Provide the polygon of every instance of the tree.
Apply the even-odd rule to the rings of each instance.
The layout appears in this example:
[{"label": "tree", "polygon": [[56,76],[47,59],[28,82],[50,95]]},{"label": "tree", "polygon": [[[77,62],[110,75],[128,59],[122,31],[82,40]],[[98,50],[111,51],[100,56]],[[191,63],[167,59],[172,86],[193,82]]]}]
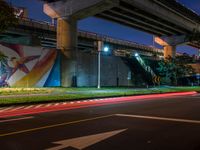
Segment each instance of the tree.
[{"label": "tree", "polygon": [[170,57],[169,57],[164,60],[159,61],[159,68],[158,66],[157,70],[159,74],[162,78],[162,83],[165,84],[177,85],[178,81],[178,79],[193,75],[195,73],[194,70],[191,65],[188,65],[194,60],[189,55],[185,54],[184,55],[178,56],[174,59]]},{"label": "tree", "polygon": [[0,0],[0,33],[4,31],[9,27],[15,25],[17,23],[17,19],[14,14],[14,8],[13,8],[9,5],[4,0]]}]

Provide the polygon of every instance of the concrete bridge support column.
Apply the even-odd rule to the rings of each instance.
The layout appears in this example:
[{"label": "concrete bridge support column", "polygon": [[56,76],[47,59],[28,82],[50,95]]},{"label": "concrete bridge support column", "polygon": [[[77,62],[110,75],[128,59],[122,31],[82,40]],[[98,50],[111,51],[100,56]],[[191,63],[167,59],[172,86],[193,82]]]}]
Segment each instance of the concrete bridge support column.
[{"label": "concrete bridge support column", "polygon": [[164,47],[164,58],[166,58],[170,56],[170,57],[175,58],[176,52],[176,46],[172,46],[169,45],[165,46]]},{"label": "concrete bridge support column", "polygon": [[44,9],[43,9],[46,14],[52,18],[57,19],[57,48],[61,50],[62,51],[61,80],[61,85],[65,87],[76,86],[76,68],[77,35],[77,20],[78,20],[91,16],[93,16],[104,11],[109,10],[114,7],[119,5],[120,0],[61,0],[53,2],[48,3],[48,2],[44,4]]},{"label": "concrete bridge support column", "polygon": [[71,20],[63,18],[58,18],[57,23],[57,47],[60,51],[61,50],[62,55],[61,66],[61,86],[66,87],[77,86],[77,80],[76,82],[77,77],[76,64],[77,64],[76,60],[77,50],[77,21],[75,20]]}]

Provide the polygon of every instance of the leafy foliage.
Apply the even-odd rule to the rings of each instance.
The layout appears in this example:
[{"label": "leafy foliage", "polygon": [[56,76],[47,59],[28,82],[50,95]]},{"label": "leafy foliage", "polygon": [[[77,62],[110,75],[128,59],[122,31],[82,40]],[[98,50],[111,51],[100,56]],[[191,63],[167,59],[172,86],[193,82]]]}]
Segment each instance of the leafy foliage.
[{"label": "leafy foliage", "polygon": [[0,0],[0,33],[4,31],[9,27],[15,25],[17,23],[17,19],[14,14],[14,9],[10,6],[3,0]]},{"label": "leafy foliage", "polygon": [[158,66],[157,70],[159,74],[162,78],[161,82],[164,84],[178,85],[177,84],[177,82],[179,78],[183,78],[184,77],[193,75],[195,72],[191,65],[188,65],[195,61],[193,59],[193,58],[186,54],[182,54],[184,55],[176,56],[178,57],[174,58],[169,57],[164,60],[161,60],[159,63],[159,68]]}]

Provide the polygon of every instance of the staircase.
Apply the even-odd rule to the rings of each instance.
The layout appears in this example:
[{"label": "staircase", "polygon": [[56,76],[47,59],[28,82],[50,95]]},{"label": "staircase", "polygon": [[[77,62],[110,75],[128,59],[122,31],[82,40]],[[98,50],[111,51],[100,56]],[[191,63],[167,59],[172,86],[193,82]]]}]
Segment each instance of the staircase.
[{"label": "staircase", "polygon": [[135,51],[130,51],[120,50],[115,52],[115,56],[121,57],[121,58],[124,62],[130,68],[134,75],[135,80],[136,78],[135,84],[139,83],[140,85],[142,81],[144,83],[145,83],[149,85],[154,85],[153,80],[152,80],[155,76],[156,78],[156,74],[149,65],[146,64],[144,60],[139,54],[135,53]]},{"label": "staircase", "polygon": [[152,70],[150,66],[146,65],[144,61],[140,56],[141,55],[136,55],[135,57],[136,59],[140,64],[146,72],[150,74],[152,78],[156,76],[156,75],[153,70]]}]

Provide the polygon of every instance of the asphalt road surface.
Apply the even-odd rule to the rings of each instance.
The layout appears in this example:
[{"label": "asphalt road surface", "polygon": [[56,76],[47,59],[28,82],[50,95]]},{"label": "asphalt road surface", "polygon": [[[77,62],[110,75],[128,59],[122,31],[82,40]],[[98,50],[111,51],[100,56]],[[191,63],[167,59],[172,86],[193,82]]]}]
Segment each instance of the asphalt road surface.
[{"label": "asphalt road surface", "polygon": [[194,96],[174,97],[162,97],[157,100],[130,102],[119,104],[110,104],[110,105],[61,111],[45,113],[35,115],[17,116],[19,117],[5,118],[0,120],[0,149],[3,150],[200,150],[200,95],[192,95]]}]

